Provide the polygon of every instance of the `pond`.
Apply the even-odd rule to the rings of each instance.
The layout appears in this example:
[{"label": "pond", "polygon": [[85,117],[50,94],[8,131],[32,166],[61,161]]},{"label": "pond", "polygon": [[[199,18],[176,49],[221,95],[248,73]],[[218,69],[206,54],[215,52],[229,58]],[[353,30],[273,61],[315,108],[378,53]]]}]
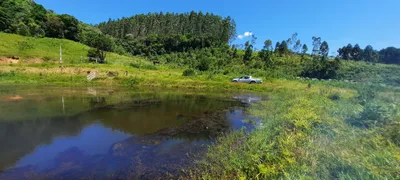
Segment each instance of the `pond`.
[{"label": "pond", "polygon": [[256,118],[249,116],[246,110],[249,103],[260,101],[266,98],[249,94],[205,93],[183,92],[138,92],[134,90],[96,88],[87,87],[83,88],[69,87],[40,87],[23,86],[19,87],[0,87],[0,179],[75,179],[79,178],[92,179],[150,179],[181,174],[183,169],[194,167],[204,154],[211,143],[219,136],[224,133],[243,128],[250,130],[254,128],[254,123],[246,122],[257,122]]}]

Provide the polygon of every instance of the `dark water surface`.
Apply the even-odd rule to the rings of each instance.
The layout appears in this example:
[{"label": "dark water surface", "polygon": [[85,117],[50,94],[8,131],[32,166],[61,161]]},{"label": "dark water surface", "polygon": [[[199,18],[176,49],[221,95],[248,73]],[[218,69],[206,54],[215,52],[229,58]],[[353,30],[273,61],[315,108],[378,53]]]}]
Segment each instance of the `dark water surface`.
[{"label": "dark water surface", "polygon": [[252,129],[252,125],[246,123],[242,120],[252,119],[246,113],[246,104],[261,100],[261,97],[250,95],[217,93],[157,92],[139,92],[117,89],[54,87],[28,87],[0,87],[0,179],[151,179],[183,174],[182,169],[187,169],[194,166],[207,150],[207,146],[223,133],[243,128]]}]

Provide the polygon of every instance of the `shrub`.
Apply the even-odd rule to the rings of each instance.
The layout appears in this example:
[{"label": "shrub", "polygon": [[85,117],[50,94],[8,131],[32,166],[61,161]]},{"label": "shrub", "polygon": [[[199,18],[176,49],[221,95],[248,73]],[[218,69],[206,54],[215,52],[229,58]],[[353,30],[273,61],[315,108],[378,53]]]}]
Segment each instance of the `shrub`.
[{"label": "shrub", "polygon": [[199,64],[197,65],[197,69],[201,71],[206,71],[210,69],[210,65],[212,61],[211,62],[211,58],[207,57],[201,57],[199,61]]},{"label": "shrub", "polygon": [[131,63],[129,64],[131,67],[138,68],[140,67],[139,64],[135,63]]},{"label": "shrub", "polygon": [[144,64],[140,65],[137,63],[131,63],[129,64],[131,67],[143,69],[153,70],[157,70],[156,66],[148,64]]},{"label": "shrub", "polygon": [[368,87],[364,86],[358,89],[358,96],[357,98],[360,102],[360,104],[364,105],[368,102],[373,100],[377,95],[377,90],[371,87]]},{"label": "shrub", "polygon": [[384,128],[384,132],[383,133],[384,137],[391,140],[392,142],[393,143],[400,147],[400,124],[398,124],[393,126],[391,125],[389,126]]},{"label": "shrub", "polygon": [[315,59],[307,63],[306,64],[302,73],[300,74],[304,77],[314,78],[323,79],[333,79],[337,77],[337,71],[339,70],[340,66],[340,61],[338,60],[322,60],[315,58]]},{"label": "shrub", "polygon": [[183,76],[195,76],[196,74],[194,70],[192,69],[187,69],[183,72]]},{"label": "shrub", "polygon": [[18,45],[19,50],[23,51],[26,50],[33,49],[34,47],[34,45],[33,44],[26,41],[21,41],[23,42],[19,42]]},{"label": "shrub", "polygon": [[341,99],[340,98],[340,94],[337,92],[335,92],[330,94],[329,93],[328,98],[334,101]]},{"label": "shrub", "polygon": [[132,77],[134,78],[130,78],[124,81],[123,84],[129,87],[134,87],[138,85],[139,85],[139,84],[142,80],[140,78]]},{"label": "shrub", "polygon": [[208,73],[208,74],[206,78],[208,80],[214,79],[212,78],[215,76],[216,72],[212,72]]},{"label": "shrub", "polygon": [[140,67],[143,69],[153,70],[157,70],[156,66],[149,64],[144,64]]},{"label": "shrub", "polygon": [[48,56],[44,56],[42,59],[45,61],[50,61],[52,58]]},{"label": "shrub", "polygon": [[15,71],[11,71],[9,72],[0,72],[0,77],[11,77],[16,76],[16,75]]},{"label": "shrub", "polygon": [[390,106],[382,104],[377,103],[379,102],[374,101],[369,103],[368,103],[364,106],[364,110],[360,113],[359,117],[348,121],[351,124],[355,126],[363,127],[368,128],[378,126],[383,126],[387,125],[391,123],[394,117],[393,110]]}]

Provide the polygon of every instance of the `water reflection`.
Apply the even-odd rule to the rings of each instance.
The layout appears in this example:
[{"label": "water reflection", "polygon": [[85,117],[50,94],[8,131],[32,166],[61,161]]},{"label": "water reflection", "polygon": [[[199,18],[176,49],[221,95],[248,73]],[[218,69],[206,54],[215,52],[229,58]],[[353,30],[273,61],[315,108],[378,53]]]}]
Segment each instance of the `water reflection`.
[{"label": "water reflection", "polygon": [[[64,90],[52,90],[24,91],[16,89],[8,91],[0,91],[0,99],[8,96],[17,94],[23,98],[9,105],[10,101],[0,101],[0,111],[8,113],[0,118],[0,142],[3,146],[0,150],[0,172],[0,179],[43,178],[51,179],[60,177],[71,179],[82,177],[95,178],[118,178],[163,177],[166,172],[173,173],[179,173],[180,169],[188,167],[196,157],[204,153],[207,145],[220,133],[250,125],[241,121],[247,118],[244,107],[237,101],[230,98],[212,95],[205,95],[174,93],[135,93],[118,90],[107,90],[105,94],[100,91],[91,89],[90,93],[81,93],[85,91],[72,90],[75,93],[68,93]],[[58,97],[63,94],[64,102]]]}]

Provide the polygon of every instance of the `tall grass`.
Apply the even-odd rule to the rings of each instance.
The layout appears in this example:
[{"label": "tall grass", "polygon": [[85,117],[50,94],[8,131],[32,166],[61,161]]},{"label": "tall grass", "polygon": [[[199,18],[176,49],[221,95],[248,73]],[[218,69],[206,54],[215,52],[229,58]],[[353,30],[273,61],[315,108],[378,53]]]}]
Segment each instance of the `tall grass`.
[{"label": "tall grass", "polygon": [[[310,89],[317,89],[318,93],[306,90],[298,90],[294,92],[289,90],[272,91],[270,100],[253,106],[250,113],[263,119],[261,127],[250,134],[244,134],[244,132],[238,132],[221,137],[214,146],[211,146],[206,158],[201,165],[201,176],[206,179],[396,179],[400,178],[400,153],[399,138],[400,126],[399,101],[393,99],[389,101],[379,94],[364,102],[363,92],[356,93],[342,90],[333,91],[328,87],[315,86]],[[353,120],[360,123],[371,122],[366,119],[374,120],[383,123],[374,123],[369,126],[357,126],[349,122],[348,118],[356,118]],[[368,107],[377,102],[383,107],[379,109]],[[338,96],[332,100],[332,95]]]}]

